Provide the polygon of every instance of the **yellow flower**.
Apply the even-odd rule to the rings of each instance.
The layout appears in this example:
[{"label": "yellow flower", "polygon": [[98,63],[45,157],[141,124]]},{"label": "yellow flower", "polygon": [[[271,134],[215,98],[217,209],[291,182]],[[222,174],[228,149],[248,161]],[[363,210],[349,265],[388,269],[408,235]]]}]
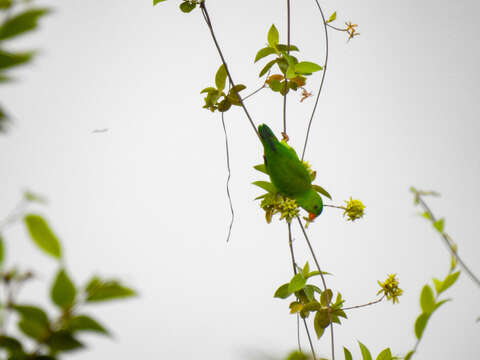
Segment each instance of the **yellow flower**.
[{"label": "yellow flower", "polygon": [[346,201],[346,206],[342,208],[345,210],[343,216],[347,215],[348,219],[348,220],[353,221],[360,218],[364,216],[364,211],[365,207],[361,201],[359,200],[354,200],[351,196],[349,201]]},{"label": "yellow flower", "polygon": [[403,290],[398,287],[399,283],[397,279],[396,278],[396,274],[390,274],[384,282],[377,281],[377,282],[381,288],[377,293],[377,295],[383,293],[385,297],[386,295],[387,300],[391,300],[393,304],[397,303],[399,302],[398,297],[402,295],[403,291]]},{"label": "yellow flower", "polygon": [[356,30],[355,28],[359,25],[357,24],[352,24],[352,22],[351,21],[344,23],[346,24],[346,28],[345,30],[349,35],[348,40],[352,39],[355,35],[356,36],[360,35]]}]

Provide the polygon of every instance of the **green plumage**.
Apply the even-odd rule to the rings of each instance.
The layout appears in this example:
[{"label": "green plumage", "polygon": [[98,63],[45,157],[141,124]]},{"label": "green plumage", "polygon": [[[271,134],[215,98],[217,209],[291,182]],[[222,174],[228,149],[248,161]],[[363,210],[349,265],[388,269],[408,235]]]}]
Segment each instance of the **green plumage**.
[{"label": "green plumage", "polygon": [[272,183],[277,189],[281,193],[297,201],[299,205],[311,214],[317,216],[322,212],[323,206],[323,202],[321,198],[318,194],[312,187],[310,174],[305,166],[298,157],[294,149],[289,146],[284,142],[279,141],[268,126],[264,124],[258,127],[260,136],[264,149],[264,158],[266,168]]}]

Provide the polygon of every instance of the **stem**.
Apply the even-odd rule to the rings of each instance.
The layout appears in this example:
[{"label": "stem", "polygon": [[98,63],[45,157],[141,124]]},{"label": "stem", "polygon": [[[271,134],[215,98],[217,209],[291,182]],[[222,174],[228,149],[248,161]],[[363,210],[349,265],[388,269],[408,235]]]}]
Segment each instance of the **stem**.
[{"label": "stem", "polygon": [[348,310],[360,308],[372,305],[380,302],[384,299],[385,295],[384,294],[381,298],[371,302],[361,305],[354,306],[345,308],[340,309],[342,310]]},{"label": "stem", "polygon": [[[200,6],[201,10],[214,42],[218,52],[226,71],[231,85],[234,87],[235,85],[223,54],[221,50],[214,32],[213,28],[206,6],[206,0],[200,1]],[[238,96],[239,101],[253,129],[258,137],[260,137],[257,129],[249,113],[240,96]]]},{"label": "stem", "polygon": [[[448,235],[442,232],[441,236],[449,250],[451,254],[456,260],[464,270],[476,284],[476,285],[480,287],[480,280],[470,269],[460,257],[457,253],[452,247]],[[421,194],[417,192],[417,199],[421,205],[431,218],[432,222],[436,222],[437,220],[432,212],[428,206],[424,201],[421,196]]]},{"label": "stem", "polygon": [[221,115],[222,124],[225,136],[226,156],[228,175],[226,183],[226,190],[229,202],[229,204],[231,212],[231,221],[229,227],[229,228],[227,239],[227,243],[230,239],[230,238],[235,216],[231,197],[229,188],[229,184],[231,176],[230,162],[229,149],[228,139],[227,134],[224,117],[224,112],[222,112]]},{"label": "stem", "polygon": [[[321,269],[310,241],[303,225],[300,219],[297,215],[297,219],[309,248],[317,268],[320,274],[324,290],[325,292],[327,289],[326,282]],[[334,336],[333,323],[331,320],[331,316],[330,311],[328,312],[330,325],[331,341],[331,348],[332,360],[335,360],[334,345]],[[330,310],[330,306],[329,304],[329,308]]]},{"label": "stem", "polygon": [[327,23],[327,26],[335,30],[342,32],[346,32],[347,30],[348,29],[344,29],[333,26]]},{"label": "stem", "polygon": [[319,99],[323,86],[327,67],[329,52],[328,32],[327,25],[323,11],[320,5],[317,0],[315,0],[316,3],[321,15],[324,27],[325,39],[325,60],[323,72],[319,89],[311,116],[308,124],[306,136],[301,159],[303,162],[305,154],[308,141],[312,123],[315,112],[318,105]]},{"label": "stem", "polygon": [[248,98],[254,95],[260,91],[265,88],[265,84],[263,84],[263,85],[254,91],[250,94],[246,96],[243,99],[242,97],[242,101],[244,101]]},{"label": "stem", "polygon": [[[287,135],[287,123],[286,117],[287,95],[287,87],[288,81],[286,77],[285,76],[285,81],[284,90],[285,94],[283,96],[283,133]],[[290,0],[287,0],[287,55],[289,55],[289,49],[291,41],[291,35],[290,37],[291,31],[290,21],[291,15],[290,4]]]}]

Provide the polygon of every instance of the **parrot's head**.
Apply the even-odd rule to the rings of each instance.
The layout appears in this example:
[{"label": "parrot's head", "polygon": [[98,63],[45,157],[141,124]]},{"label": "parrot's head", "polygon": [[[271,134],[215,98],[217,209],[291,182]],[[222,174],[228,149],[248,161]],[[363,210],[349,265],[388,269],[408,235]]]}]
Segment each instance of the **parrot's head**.
[{"label": "parrot's head", "polygon": [[318,215],[320,215],[323,209],[323,203],[322,199],[318,193],[311,188],[305,195],[297,198],[299,205],[309,213],[308,217],[309,221],[313,221]]}]

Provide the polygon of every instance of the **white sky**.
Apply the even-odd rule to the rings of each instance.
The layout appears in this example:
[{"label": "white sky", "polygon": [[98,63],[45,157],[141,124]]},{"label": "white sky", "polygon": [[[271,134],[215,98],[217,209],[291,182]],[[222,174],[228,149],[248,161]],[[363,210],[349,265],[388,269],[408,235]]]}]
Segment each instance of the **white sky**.
[{"label": "white sky", "polygon": [[[115,341],[86,337],[91,349],[70,357],[84,360],[106,358],[245,359],[256,351],[281,356],[296,346],[296,319],[288,313],[288,302],[272,298],[274,290],[292,276],[285,225],[276,221],[267,226],[254,197],[261,193],[250,183],[262,177],[251,168],[262,161],[262,148],[239,108],[227,113],[232,169],[231,190],[236,214],[231,243],[224,244],[230,215],[225,190],[226,173],[224,140],[219,116],[202,109],[201,89],[211,84],[220,62],[199,10],[185,16],[172,0],[152,8],[150,1],[126,0],[120,1],[42,1],[56,11],[42,22],[41,31],[24,39],[14,47],[41,50],[35,64],[16,72],[18,82],[1,88],[1,102],[16,118],[8,136],[0,137],[0,160],[3,164],[0,215],[5,217],[26,187],[43,194],[51,200],[48,208],[39,208],[48,218],[65,246],[68,267],[79,284],[95,273],[122,278],[142,294],[138,299],[84,310],[95,315],[115,333]],[[360,37],[346,43],[344,34],[331,32],[331,58],[306,157],[318,172],[317,181],[333,195],[336,205],[351,196],[361,199],[368,207],[365,219],[347,224],[336,210],[327,209],[309,230],[323,267],[336,276],[328,279],[329,286],[340,291],[349,306],[374,300],[378,281],[395,271],[405,292],[397,306],[385,303],[367,309],[352,311],[342,327],[336,327],[337,353],[346,345],[358,355],[356,338],[376,353],[388,345],[396,355],[407,352],[414,344],[413,323],[420,310],[417,299],[422,286],[431,278],[446,275],[450,257],[434,230],[416,214],[408,189],[410,185],[440,191],[442,198],[429,201],[436,215],[446,217],[446,229],[458,244],[461,256],[478,275],[480,247],[476,229],[479,202],[480,136],[478,13],[480,6],[477,1],[339,1],[322,3],[327,14],[338,10],[338,24],[350,20],[359,24]],[[261,84],[256,75],[264,64],[252,64],[256,51],[265,44],[268,27],[275,22],[285,40],[285,3],[273,0],[232,2],[207,0],[212,20],[235,79],[253,90]],[[455,299],[433,314],[416,359],[472,359],[480,357],[479,290],[464,274],[447,295]],[[10,263],[35,268],[41,279],[23,293],[23,301],[46,298],[56,264],[31,247],[20,224],[5,233]],[[323,35],[314,1],[292,1],[292,42],[300,47],[304,59],[322,63]],[[265,90],[247,103],[256,123],[266,122],[278,133],[281,128],[281,98]],[[300,150],[313,98],[299,104],[299,94],[293,94],[288,102],[288,126],[292,146]],[[298,228],[294,227],[299,264],[308,256]],[[328,356],[329,342],[327,335],[316,346],[318,354]],[[320,74],[315,75],[309,89],[315,93]],[[92,130],[105,128],[109,131],[92,135]]]}]

